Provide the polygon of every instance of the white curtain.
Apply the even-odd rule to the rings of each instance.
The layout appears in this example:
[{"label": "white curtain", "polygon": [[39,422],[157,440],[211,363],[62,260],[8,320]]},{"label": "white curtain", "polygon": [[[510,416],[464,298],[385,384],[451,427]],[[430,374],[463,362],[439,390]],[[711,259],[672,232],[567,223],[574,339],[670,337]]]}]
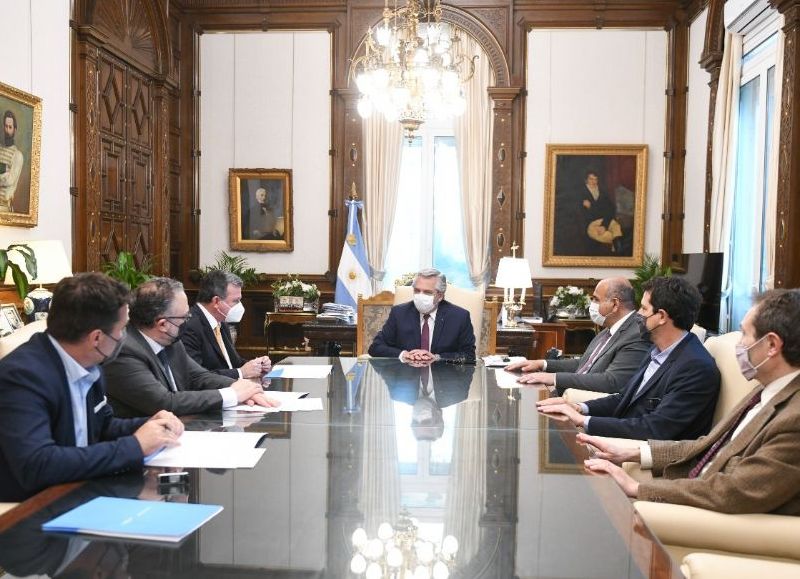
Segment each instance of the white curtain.
[{"label": "white curtain", "polygon": [[482,292],[489,273],[489,267],[492,188],[492,102],[486,89],[494,84],[493,73],[487,56],[478,43],[465,33],[462,38],[464,55],[479,55],[476,64],[474,77],[465,84],[466,110],[464,114],[455,118],[454,129],[459,165],[466,256],[472,283]]},{"label": "white curtain", "polygon": [[[453,535],[459,541],[459,550],[457,556],[457,566],[467,565],[476,554],[480,545],[480,515],[486,499],[486,448],[487,406],[486,382],[483,378],[485,373],[476,371],[468,400],[457,405],[455,440],[447,492],[444,533]],[[473,400],[473,392],[476,388],[480,394],[479,399]]]},{"label": "white curtain", "polygon": [[[736,138],[738,127],[738,117],[741,61],[742,53],[742,37],[726,31],[724,50],[720,73],[714,116],[714,126],[712,138],[712,184],[710,226],[710,251],[728,254],[734,195],[736,152]],[[728,270],[729,262],[725,258],[723,267],[722,280],[723,285],[720,309],[721,315],[721,330],[727,328],[728,299],[730,290]]]},{"label": "white curtain", "polygon": [[386,522],[393,524],[397,521],[400,503],[400,480],[398,468],[398,458],[393,405],[388,389],[383,381],[373,368],[368,365],[365,369],[362,385],[363,396],[362,401],[363,428],[362,455],[362,473],[359,497],[359,507],[364,516],[364,527],[369,537],[374,538],[381,523]]},{"label": "white curtain", "polygon": [[772,128],[770,156],[768,160],[768,185],[766,204],[764,215],[766,220],[765,227],[765,263],[767,275],[765,282],[765,289],[774,289],[774,277],[777,213],[778,166],[780,147],[780,129],[783,77],[784,39],[783,27],[784,23],[784,18],[781,14],[776,51],[776,61],[774,77],[775,81],[775,91],[774,112],[772,120]]},{"label": "white curtain", "polygon": [[364,235],[374,294],[380,292],[385,270],[385,259],[390,239],[396,206],[402,147],[402,126],[397,122],[387,122],[383,115],[376,111],[363,122],[365,169],[364,197]]}]

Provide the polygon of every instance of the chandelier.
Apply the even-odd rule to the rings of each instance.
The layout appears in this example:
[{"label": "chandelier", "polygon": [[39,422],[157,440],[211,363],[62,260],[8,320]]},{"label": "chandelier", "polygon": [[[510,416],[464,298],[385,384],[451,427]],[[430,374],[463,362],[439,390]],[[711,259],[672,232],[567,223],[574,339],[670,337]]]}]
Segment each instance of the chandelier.
[{"label": "chandelier", "polygon": [[418,527],[404,510],[400,515],[397,523],[394,528],[388,523],[382,523],[377,530],[378,537],[370,540],[363,528],[356,529],[351,537],[355,552],[351,560],[350,567],[351,572],[358,576],[364,575],[366,579],[447,579],[455,563],[455,557],[458,550],[458,541],[451,535],[444,537],[441,547],[430,541],[418,537]]},{"label": "chandelier", "polygon": [[354,59],[351,69],[361,96],[358,102],[358,112],[365,119],[376,109],[389,121],[399,121],[403,127],[407,138],[411,139],[418,128],[429,118],[445,118],[462,115],[467,105],[461,86],[474,76],[476,55],[470,58],[464,55],[460,36],[455,28],[441,21],[442,11],[441,0],[407,0],[406,6],[390,8],[386,0],[382,22],[375,30],[369,29],[365,39],[363,54]]}]

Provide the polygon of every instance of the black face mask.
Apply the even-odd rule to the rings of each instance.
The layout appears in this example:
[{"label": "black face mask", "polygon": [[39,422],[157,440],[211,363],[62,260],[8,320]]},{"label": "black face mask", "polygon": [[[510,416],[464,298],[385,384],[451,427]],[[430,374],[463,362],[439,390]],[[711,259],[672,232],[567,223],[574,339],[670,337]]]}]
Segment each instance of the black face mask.
[{"label": "black face mask", "polygon": [[649,316],[644,316],[640,314],[636,314],[636,320],[638,327],[640,336],[642,340],[651,341],[652,331],[647,328],[646,324],[646,320],[656,314],[652,314]]},{"label": "black face mask", "polygon": [[186,321],[179,325],[174,322],[169,318],[165,318],[167,321],[178,329],[177,334],[174,336],[167,334],[171,340],[168,346],[172,345],[181,339],[185,333],[186,327]]},{"label": "black face mask", "polygon": [[110,354],[106,354],[100,350],[96,345],[95,347],[96,351],[104,357],[99,363],[100,365],[104,365],[114,361],[117,357],[122,347],[126,334],[124,331],[120,339],[115,338],[109,334],[105,334],[115,342],[115,346]]}]

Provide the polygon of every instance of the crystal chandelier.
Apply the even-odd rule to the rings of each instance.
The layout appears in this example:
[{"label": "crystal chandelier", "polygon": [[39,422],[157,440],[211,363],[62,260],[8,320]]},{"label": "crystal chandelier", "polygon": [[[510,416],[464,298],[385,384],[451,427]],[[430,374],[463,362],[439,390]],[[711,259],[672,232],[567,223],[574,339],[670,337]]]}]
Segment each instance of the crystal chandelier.
[{"label": "crystal chandelier", "polygon": [[476,56],[468,57],[463,54],[461,38],[454,27],[441,22],[442,11],[441,0],[407,0],[406,6],[390,8],[386,0],[382,22],[377,29],[369,29],[364,42],[364,53],[353,60],[352,72],[361,95],[358,104],[358,112],[365,119],[376,109],[388,120],[401,122],[407,138],[411,139],[418,128],[429,118],[446,118],[462,114],[467,106],[461,86],[474,76]]},{"label": "crystal chandelier", "polygon": [[351,572],[358,576],[363,576],[367,579],[447,579],[454,567],[456,554],[458,550],[458,541],[451,535],[444,537],[441,547],[430,541],[418,537],[418,527],[404,510],[394,528],[388,523],[382,523],[378,529],[378,537],[370,540],[364,529],[358,527],[351,537],[355,552],[351,560],[350,567]]}]

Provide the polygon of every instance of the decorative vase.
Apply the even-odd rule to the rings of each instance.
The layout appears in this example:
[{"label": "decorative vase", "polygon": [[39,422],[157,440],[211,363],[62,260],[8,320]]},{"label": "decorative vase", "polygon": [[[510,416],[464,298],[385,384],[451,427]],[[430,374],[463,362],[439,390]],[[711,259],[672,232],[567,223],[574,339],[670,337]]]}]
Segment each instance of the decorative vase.
[{"label": "decorative vase", "polygon": [[310,312],[317,313],[319,308],[319,300],[318,298],[314,300],[304,300],[302,310],[305,312]]},{"label": "decorative vase", "polygon": [[556,311],[556,317],[561,319],[565,319],[569,318],[570,314],[567,306],[562,308],[558,308]]},{"label": "decorative vase", "polygon": [[276,305],[276,311],[291,312],[299,312],[304,310],[304,298],[301,296],[279,296]]}]

